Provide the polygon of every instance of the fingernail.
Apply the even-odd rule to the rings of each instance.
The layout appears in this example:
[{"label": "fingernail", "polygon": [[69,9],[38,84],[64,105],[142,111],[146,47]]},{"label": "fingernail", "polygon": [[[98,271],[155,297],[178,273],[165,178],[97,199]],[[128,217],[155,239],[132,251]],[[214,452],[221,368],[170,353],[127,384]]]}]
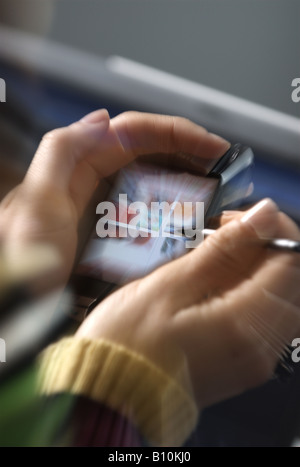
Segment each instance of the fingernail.
[{"label": "fingernail", "polygon": [[225,139],[219,135],[210,132],[209,135],[212,138],[219,142],[226,143],[227,143],[230,148],[230,143]]},{"label": "fingernail", "polygon": [[241,222],[247,224],[251,225],[259,237],[268,237],[273,235],[276,228],[274,224],[274,217],[278,210],[277,205],[270,199],[268,198],[261,201],[254,206],[241,218]]},{"label": "fingernail", "polygon": [[101,109],[92,112],[83,117],[80,121],[81,122],[87,124],[98,124],[102,122],[102,121],[106,121],[109,117],[108,113],[106,109]]},{"label": "fingernail", "polygon": [[229,217],[236,217],[239,211],[235,210],[225,210],[221,212],[222,216]]}]

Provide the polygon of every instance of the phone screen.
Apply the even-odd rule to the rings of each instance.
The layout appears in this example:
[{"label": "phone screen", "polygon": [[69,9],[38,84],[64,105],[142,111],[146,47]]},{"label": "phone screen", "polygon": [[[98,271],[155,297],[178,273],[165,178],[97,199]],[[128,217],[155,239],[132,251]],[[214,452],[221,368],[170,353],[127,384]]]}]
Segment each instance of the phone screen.
[{"label": "phone screen", "polygon": [[[189,251],[186,247],[186,236],[175,234],[185,228],[195,226],[196,202],[204,202],[204,214],[206,213],[212,200],[218,184],[218,179],[195,175],[182,170],[172,170],[149,164],[135,162],[120,171],[107,198],[113,207],[111,212],[105,211],[105,216],[100,214],[97,225],[113,232],[114,236],[99,237],[96,225],[87,243],[75,274],[115,284],[123,284],[147,274],[159,266],[184,254]],[[163,217],[163,210],[152,210],[159,203],[165,203],[173,209],[172,216]],[[137,202],[142,203],[148,208],[140,210],[133,209],[132,205]],[[177,209],[177,205],[186,206],[183,217]],[[132,225],[136,226],[139,234],[134,234]],[[131,226],[127,231],[127,236],[125,228]],[[134,222],[134,218],[139,220]],[[165,217],[168,221],[164,222]]]}]

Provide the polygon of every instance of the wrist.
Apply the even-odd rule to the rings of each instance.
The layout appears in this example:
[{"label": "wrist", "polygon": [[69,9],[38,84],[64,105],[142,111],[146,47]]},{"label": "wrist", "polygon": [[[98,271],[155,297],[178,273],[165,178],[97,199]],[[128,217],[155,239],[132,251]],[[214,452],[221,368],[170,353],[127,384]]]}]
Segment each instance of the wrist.
[{"label": "wrist", "polygon": [[96,340],[67,338],[46,350],[41,362],[40,391],[45,394],[68,392],[84,395],[92,399],[106,404],[126,417],[138,427],[149,442],[155,445],[179,445],[183,443],[195,426],[198,414],[195,402],[178,375],[169,375],[144,357],[120,345],[104,340]]}]

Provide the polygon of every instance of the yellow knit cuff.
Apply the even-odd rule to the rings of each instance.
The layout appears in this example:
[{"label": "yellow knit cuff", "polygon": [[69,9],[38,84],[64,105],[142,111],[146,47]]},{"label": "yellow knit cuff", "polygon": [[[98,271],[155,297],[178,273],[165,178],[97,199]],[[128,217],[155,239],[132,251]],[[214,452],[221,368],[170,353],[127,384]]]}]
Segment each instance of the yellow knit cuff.
[{"label": "yellow knit cuff", "polygon": [[196,425],[198,414],[197,407],[191,395],[174,379],[141,355],[137,354],[122,346],[106,340],[94,340],[71,338],[66,338],[49,347],[44,353],[41,360],[40,385],[40,391],[44,394],[67,392],[79,395],[84,395],[94,400],[105,404],[118,411],[132,421],[151,444],[159,446],[178,446],[182,445]]}]

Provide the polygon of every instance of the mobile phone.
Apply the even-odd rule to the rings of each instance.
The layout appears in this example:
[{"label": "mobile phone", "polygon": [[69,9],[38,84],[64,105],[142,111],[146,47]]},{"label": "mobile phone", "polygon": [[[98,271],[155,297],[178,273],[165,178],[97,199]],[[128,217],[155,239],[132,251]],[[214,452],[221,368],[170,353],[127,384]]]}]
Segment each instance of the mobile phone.
[{"label": "mobile phone", "polygon": [[[236,208],[243,203],[251,190],[253,161],[254,157],[251,149],[240,144],[234,144],[220,159],[214,162],[212,168],[206,172],[197,168],[187,155],[179,155],[175,158],[162,157],[142,158],[120,170],[113,180],[104,205],[105,210],[97,208],[98,215],[88,240],[85,244],[71,280],[75,295],[74,317],[80,321],[98,303],[115,288],[147,274],[161,265],[191,251],[186,248],[187,237],[182,234],[184,225],[190,228],[195,226],[197,212],[195,206],[201,202],[203,207],[204,223],[203,227],[207,227],[211,218],[218,215],[225,208]],[[162,220],[161,211],[156,211],[155,219],[149,216],[149,211],[153,217],[152,209],[140,216],[138,224],[132,222],[132,216],[137,215],[130,206],[136,206],[136,202],[149,206],[156,203],[166,202],[173,207],[178,203],[190,209],[181,216],[172,211],[172,222],[168,221],[162,228]],[[114,219],[108,211],[109,206],[113,206]],[[108,231],[99,236],[98,227]],[[135,225],[137,233],[131,231]],[[148,227],[151,219],[151,228]]]}]

